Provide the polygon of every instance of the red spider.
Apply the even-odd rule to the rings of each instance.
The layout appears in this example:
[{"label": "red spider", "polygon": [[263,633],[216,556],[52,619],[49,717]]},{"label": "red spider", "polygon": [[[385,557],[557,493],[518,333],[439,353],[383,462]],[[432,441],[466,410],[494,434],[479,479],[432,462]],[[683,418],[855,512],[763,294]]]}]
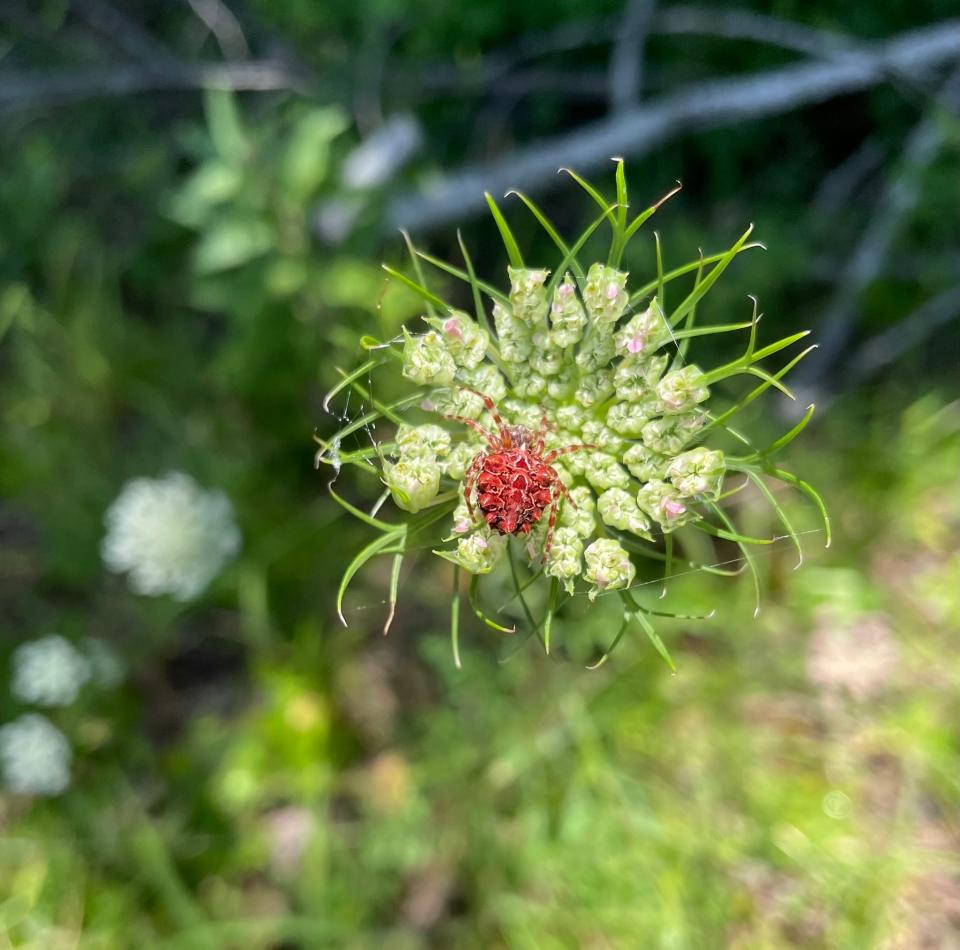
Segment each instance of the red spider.
[{"label": "red spider", "polygon": [[486,439],[489,448],[478,452],[465,472],[463,493],[470,515],[474,516],[472,494],[475,486],[477,490],[476,501],[488,525],[504,535],[526,535],[541,519],[546,508],[551,507],[543,556],[545,560],[551,548],[559,498],[564,497],[573,505],[573,500],[551,463],[561,455],[596,447],[584,444],[569,445],[543,454],[545,436],[550,424],[545,412],[536,435],[523,425],[509,426],[505,424],[491,398],[475,390],[468,389],[481,398],[494,419],[499,433],[495,436],[474,420],[458,416],[445,416],[472,428]]}]

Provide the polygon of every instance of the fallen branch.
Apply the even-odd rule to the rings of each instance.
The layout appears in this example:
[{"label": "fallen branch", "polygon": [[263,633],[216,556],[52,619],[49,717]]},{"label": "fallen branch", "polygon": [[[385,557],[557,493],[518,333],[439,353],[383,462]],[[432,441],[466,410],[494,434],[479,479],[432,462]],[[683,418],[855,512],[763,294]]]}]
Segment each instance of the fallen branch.
[{"label": "fallen branch", "polygon": [[539,192],[552,180],[559,165],[568,165],[586,173],[606,164],[612,155],[643,156],[679,134],[783,112],[874,86],[901,71],[922,75],[960,57],[960,20],[954,19],[902,34],[886,42],[829,61],[787,66],[742,77],[694,84],[652,102],[542,142],[487,165],[471,166],[434,180],[422,189],[396,197],[386,208],[385,223],[390,228],[424,229],[452,222],[485,209],[484,191],[499,194],[510,188]]}]

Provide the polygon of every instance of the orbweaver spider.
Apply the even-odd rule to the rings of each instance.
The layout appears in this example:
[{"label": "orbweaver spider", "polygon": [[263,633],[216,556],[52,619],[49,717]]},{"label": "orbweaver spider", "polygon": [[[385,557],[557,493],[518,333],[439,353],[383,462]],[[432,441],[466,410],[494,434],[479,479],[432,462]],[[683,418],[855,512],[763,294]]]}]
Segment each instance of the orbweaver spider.
[{"label": "orbweaver spider", "polygon": [[537,434],[522,425],[506,425],[491,398],[475,390],[466,389],[482,399],[497,427],[497,435],[493,434],[472,419],[451,415],[444,418],[462,423],[480,434],[488,442],[488,448],[479,452],[472,460],[465,473],[463,495],[471,518],[475,517],[472,495],[476,487],[476,502],[487,524],[503,535],[527,535],[541,519],[546,508],[550,507],[547,535],[542,556],[545,560],[551,549],[559,499],[566,498],[570,504],[576,505],[552,464],[559,456],[596,447],[588,444],[574,444],[544,453],[544,440],[550,424],[544,411]]}]

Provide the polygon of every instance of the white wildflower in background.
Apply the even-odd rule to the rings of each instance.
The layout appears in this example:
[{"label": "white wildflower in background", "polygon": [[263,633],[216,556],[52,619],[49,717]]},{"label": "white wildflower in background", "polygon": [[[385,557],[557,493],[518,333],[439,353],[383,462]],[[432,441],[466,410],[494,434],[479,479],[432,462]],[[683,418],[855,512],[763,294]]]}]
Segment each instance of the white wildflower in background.
[{"label": "white wildflower in background", "polygon": [[235,522],[232,504],[222,491],[202,489],[189,475],[175,472],[158,479],[138,478],[127,483],[105,515],[106,534],[100,549],[107,568],[118,573],[127,572],[130,586],[137,593],[153,596],[168,594],[178,601],[188,601],[199,595],[240,547],[241,537]]},{"label": "white wildflower in background", "polygon": [[7,787],[16,793],[47,796],[54,796],[64,791],[70,783],[71,746],[65,736],[43,716],[31,712],[0,728],[0,772]]},{"label": "white wildflower in background", "polygon": [[75,700],[80,690],[91,677],[91,663],[70,642],[58,634],[52,634],[34,641],[23,644],[14,651],[11,658],[11,690],[14,696],[24,702],[46,707],[67,706]]},{"label": "white wildflower in background", "polygon": [[124,666],[114,651],[105,643],[101,640],[93,638],[86,638],[82,644],[83,650],[90,666],[91,678],[94,684],[101,688],[111,688],[120,684],[124,677]]}]

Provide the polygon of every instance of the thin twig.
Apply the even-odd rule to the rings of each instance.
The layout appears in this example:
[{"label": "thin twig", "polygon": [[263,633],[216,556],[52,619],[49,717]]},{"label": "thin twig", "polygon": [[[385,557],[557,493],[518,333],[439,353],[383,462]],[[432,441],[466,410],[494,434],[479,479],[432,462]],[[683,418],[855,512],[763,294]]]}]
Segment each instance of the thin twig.
[{"label": "thin twig", "polygon": [[501,193],[511,188],[527,191],[541,191],[561,164],[586,172],[606,165],[612,155],[643,156],[684,132],[775,114],[871,87],[883,82],[892,71],[924,74],[960,56],[960,19],[953,19],[899,35],[860,54],[835,61],[793,65],[740,77],[694,84],[644,105],[539,143],[496,162],[481,166],[471,166],[433,180],[426,188],[398,196],[386,209],[385,225],[392,230],[399,226],[415,230],[438,226],[484,210],[483,192]]},{"label": "thin twig", "polygon": [[197,17],[207,28],[216,41],[225,59],[234,61],[249,59],[250,49],[239,20],[222,0],[185,0]]},{"label": "thin twig", "polygon": [[306,91],[307,80],[282,63],[266,60],[253,60],[240,63],[173,63],[163,67],[121,66],[116,67],[35,72],[0,71],[0,111],[8,113],[27,108],[68,104],[87,99],[126,95],[156,91],[203,88],[207,87],[257,91],[282,90]]}]

